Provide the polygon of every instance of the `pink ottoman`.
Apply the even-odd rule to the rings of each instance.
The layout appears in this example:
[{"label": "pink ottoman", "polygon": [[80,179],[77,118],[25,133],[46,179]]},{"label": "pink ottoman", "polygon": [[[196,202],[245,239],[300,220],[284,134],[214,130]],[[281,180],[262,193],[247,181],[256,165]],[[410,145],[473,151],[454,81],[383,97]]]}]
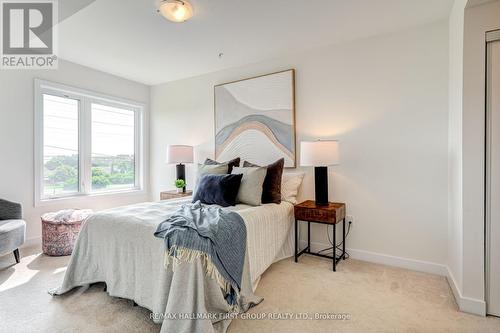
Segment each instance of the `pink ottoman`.
[{"label": "pink ottoman", "polygon": [[82,224],[85,220],[92,212],[91,210],[76,210],[71,209],[67,210],[62,210],[58,212],[44,214],[41,218],[42,222],[42,248],[44,253],[50,256],[65,256],[71,254]]}]

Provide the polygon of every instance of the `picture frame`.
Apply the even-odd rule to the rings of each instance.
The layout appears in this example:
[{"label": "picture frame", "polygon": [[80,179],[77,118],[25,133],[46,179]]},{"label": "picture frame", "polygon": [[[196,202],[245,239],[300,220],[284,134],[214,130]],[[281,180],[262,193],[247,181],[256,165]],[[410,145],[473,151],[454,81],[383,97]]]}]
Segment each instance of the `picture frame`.
[{"label": "picture frame", "polygon": [[281,158],[285,158],[285,167],[290,168],[296,167],[296,130],[295,107],[295,69],[290,69],[214,85],[215,159],[225,161],[238,157],[249,162],[260,165],[266,165],[272,163]]}]

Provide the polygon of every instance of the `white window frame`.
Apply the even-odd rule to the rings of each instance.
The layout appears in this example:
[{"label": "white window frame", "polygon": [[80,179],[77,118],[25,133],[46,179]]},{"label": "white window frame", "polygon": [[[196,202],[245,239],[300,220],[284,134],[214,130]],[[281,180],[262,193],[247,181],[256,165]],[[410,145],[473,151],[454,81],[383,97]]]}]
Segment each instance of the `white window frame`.
[{"label": "white window frame", "polygon": [[[102,94],[53,82],[35,79],[34,84],[34,159],[35,163],[34,170],[34,182],[35,186],[34,195],[35,206],[38,206],[60,200],[70,199],[93,196],[126,194],[127,193],[145,193],[144,186],[144,121],[145,105],[134,101]],[[92,191],[91,170],[91,103],[98,103],[104,105],[133,111],[135,115],[134,155],[135,161],[135,184],[133,188],[104,191]],[[44,146],[44,128],[43,94],[47,94],[79,100],[78,120],[79,136],[79,180],[78,193],[73,193],[47,197],[43,196],[44,176],[44,156],[43,152]]]}]

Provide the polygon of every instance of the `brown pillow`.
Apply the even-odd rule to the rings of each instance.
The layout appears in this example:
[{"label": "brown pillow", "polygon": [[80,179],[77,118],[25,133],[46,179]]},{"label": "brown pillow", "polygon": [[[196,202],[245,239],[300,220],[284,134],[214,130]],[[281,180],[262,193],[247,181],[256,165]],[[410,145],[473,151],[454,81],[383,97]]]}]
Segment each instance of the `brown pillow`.
[{"label": "brown pillow", "polygon": [[[282,177],[284,165],[284,158],[282,158],[277,161],[267,166],[267,173],[263,185],[262,203],[272,203],[281,204],[281,187]],[[246,161],[244,161],[243,167],[259,167],[259,166]]]},{"label": "brown pillow", "polygon": [[239,167],[240,162],[240,158],[238,157],[236,158],[226,162],[218,162],[209,158],[206,159],[204,163],[206,165],[214,165],[227,164],[228,166],[228,174],[231,174],[232,168],[235,167]]}]

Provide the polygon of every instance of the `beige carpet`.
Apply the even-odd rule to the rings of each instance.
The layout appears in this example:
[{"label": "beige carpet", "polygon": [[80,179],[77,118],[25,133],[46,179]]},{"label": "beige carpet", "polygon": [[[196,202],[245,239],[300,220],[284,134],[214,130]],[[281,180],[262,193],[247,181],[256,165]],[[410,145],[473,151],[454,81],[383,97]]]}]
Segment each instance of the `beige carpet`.
[{"label": "beige carpet", "polygon": [[[342,313],[351,315],[350,320],[234,320],[228,332],[400,332],[500,332],[500,319],[491,317],[483,318],[458,312],[450,288],[443,277],[363,262],[350,259],[340,264],[336,273],[331,271],[331,262],[325,259],[303,256],[297,265],[291,260],[285,260],[275,264],[264,274],[256,292],[265,298],[264,302],[250,311],[253,315],[273,313]],[[158,332],[160,327],[150,322],[148,309],[134,307],[131,301],[108,296],[102,289],[104,285],[95,285],[88,289],[77,289],[65,296],[53,298],[46,293],[47,289],[58,285],[62,280],[69,257],[52,258],[41,254],[38,248],[29,248],[21,251],[22,263],[13,266],[13,255],[0,257],[0,332]]]}]

